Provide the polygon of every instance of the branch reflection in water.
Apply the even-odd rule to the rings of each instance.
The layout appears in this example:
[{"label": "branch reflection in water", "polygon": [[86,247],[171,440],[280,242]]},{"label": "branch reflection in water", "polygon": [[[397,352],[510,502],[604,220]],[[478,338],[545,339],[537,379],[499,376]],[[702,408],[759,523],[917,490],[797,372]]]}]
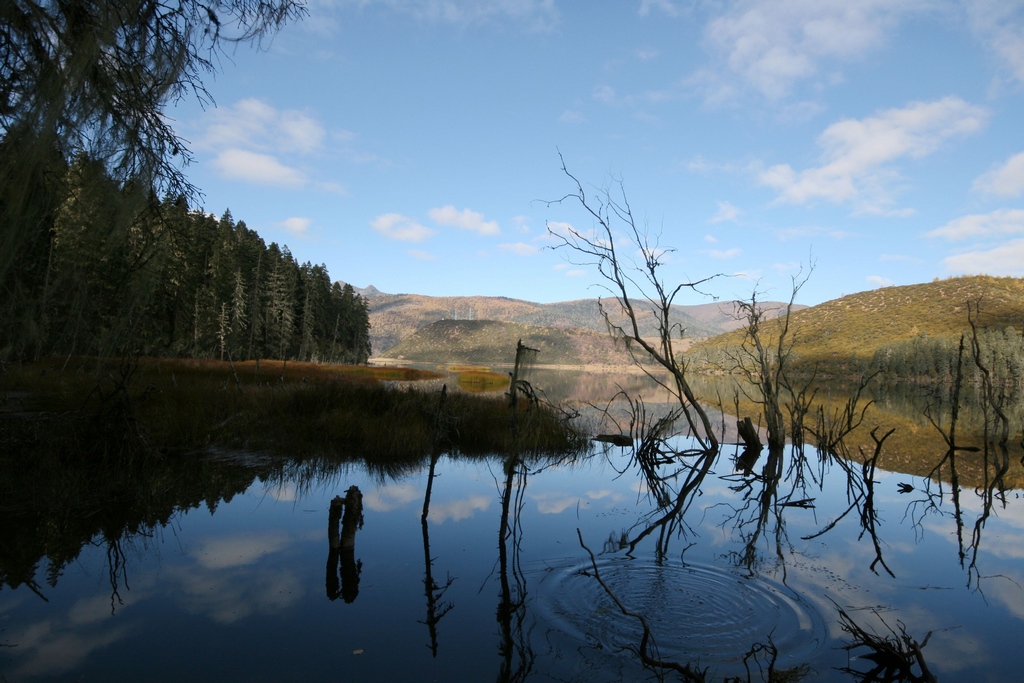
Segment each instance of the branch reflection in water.
[{"label": "branch reflection in water", "polygon": [[[921,472],[886,473],[885,460],[899,454],[898,439],[873,405],[834,403],[808,410],[807,444],[746,454],[732,430],[719,432],[720,453],[704,461],[698,442],[687,437],[685,419],[662,420],[675,405],[630,392],[640,416],[618,418],[632,445],[571,462],[537,457],[530,448],[530,401],[520,394],[520,452],[479,460],[452,453],[442,439],[431,457],[392,468],[313,461],[263,466],[255,458],[237,478],[225,461],[198,460],[209,479],[191,486],[188,470],[152,473],[178,488],[135,497],[120,519],[113,503],[64,510],[66,538],[42,536],[57,525],[3,526],[5,582],[36,581],[24,558],[55,558],[37,572],[49,604],[25,590],[0,593],[11,616],[3,628],[4,655],[18,664],[0,671],[8,680],[24,680],[22,662],[49,652],[32,643],[45,621],[29,622],[18,610],[26,597],[38,603],[47,623],[83,623],[84,606],[67,607],[81,567],[102,583],[102,627],[138,623],[140,632],[165,637],[157,622],[132,621],[157,602],[155,575],[173,596],[153,612],[184,613],[203,638],[224,647],[256,625],[270,632],[331,633],[366,652],[350,665],[355,681],[412,676],[473,679],[497,673],[498,680],[626,680],[652,676],[640,654],[706,673],[705,680],[796,680],[803,662],[812,663],[814,680],[926,680],[914,658],[911,678],[872,663],[892,636],[917,642],[928,669],[943,680],[961,680],[990,666],[1001,676],[1010,667],[981,648],[1013,637],[1020,602],[1012,583],[1021,579],[1007,553],[1014,552],[1016,458],[1012,439],[1002,446],[998,413],[989,409],[989,444],[962,411],[953,429],[946,395],[941,430],[956,435]],[[273,598],[294,587],[324,585],[322,512],[336,491],[354,486],[365,493],[370,526],[358,533],[361,560],[342,558],[343,516],[334,517],[338,549],[328,557],[327,596],[354,603],[341,613],[317,591],[308,597]],[[289,530],[278,543],[214,552],[194,529],[211,528],[222,539],[257,506],[265,522],[276,501]],[[500,505],[499,520],[479,518],[487,502],[464,505],[457,518],[444,511],[449,496],[459,501],[489,498]],[[571,536],[578,527],[588,541],[616,531],[604,552],[589,560]],[[969,591],[951,592],[949,577],[936,569],[945,558],[970,582]],[[380,628],[345,624],[355,613],[384,613],[389,615]],[[239,587],[251,578],[268,600],[240,612],[238,606],[255,595]],[[614,606],[595,576],[651,629],[647,642],[637,619]],[[922,548],[896,511],[909,497]],[[191,598],[212,586],[225,592],[214,610]],[[121,666],[96,650],[83,674]],[[280,568],[308,575],[292,586],[271,581]],[[960,610],[984,597],[998,608],[964,617]],[[839,443],[834,437],[863,416],[870,425]],[[423,564],[407,568],[408,550],[422,539]],[[847,667],[833,655],[843,639],[854,646]],[[705,615],[724,623],[736,642],[698,620]],[[395,647],[412,662],[404,668],[388,659]],[[61,586],[46,589],[43,578],[56,567]],[[125,638],[109,649],[123,654],[139,642]],[[79,670],[68,668],[49,674],[54,679],[74,679]],[[218,508],[216,516],[186,514],[190,507]],[[244,528],[241,537],[266,540],[259,527]],[[940,441],[940,430],[925,428],[917,439]],[[712,601],[720,594],[738,597],[723,609]],[[789,607],[797,614],[780,626],[779,610]],[[742,620],[765,614],[752,633]],[[480,495],[491,484],[486,473],[493,471],[495,496]],[[480,595],[474,577],[491,572]],[[728,656],[706,645],[724,641]],[[118,615],[109,618],[111,586]],[[679,671],[662,667],[659,675],[672,679]],[[361,563],[370,568],[374,582],[359,573]],[[707,642],[693,639],[695,629],[708,633]],[[961,623],[965,629],[944,635],[945,628]],[[940,588],[948,599],[926,597]],[[381,503],[383,489],[395,495]],[[106,585],[107,569],[117,584]]]},{"label": "branch reflection in water", "polygon": [[430,546],[428,519],[430,503],[433,487],[433,482],[436,476],[436,466],[441,455],[440,450],[431,455],[421,516],[425,571],[424,569],[424,588],[426,600],[426,617],[424,623],[428,628],[432,656],[437,657],[438,649],[438,638],[437,627],[442,618],[454,608],[454,603],[443,598],[456,579],[449,574],[445,582],[442,586],[434,579],[432,569],[434,559],[431,555]]}]

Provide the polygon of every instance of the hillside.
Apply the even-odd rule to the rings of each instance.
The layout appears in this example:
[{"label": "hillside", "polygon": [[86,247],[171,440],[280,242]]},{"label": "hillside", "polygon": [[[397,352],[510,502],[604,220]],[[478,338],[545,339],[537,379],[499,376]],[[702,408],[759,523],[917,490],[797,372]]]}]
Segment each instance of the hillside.
[{"label": "hillside", "polygon": [[[983,276],[969,276],[913,285],[884,288],[850,295],[796,312],[791,317],[791,334],[795,352],[801,363],[825,362],[837,368],[853,367],[871,360],[876,349],[883,345],[908,340],[923,335],[930,337],[957,337],[968,325],[967,302],[980,303],[979,327],[995,327],[1012,326],[1019,330],[1024,326],[1024,279]],[[711,353],[742,341],[743,331],[734,331],[700,343],[696,349]],[[767,333],[773,335],[777,327],[766,326]]]},{"label": "hillside", "polygon": [[534,362],[546,365],[624,365],[632,363],[623,348],[618,348],[607,334],[578,329],[526,325],[517,323],[486,320],[439,320],[419,330],[388,351],[387,358],[409,362],[455,363],[493,366],[514,363],[516,343],[521,339],[524,344],[541,352]]},{"label": "hillside", "polygon": [[[536,326],[588,330],[604,334],[607,330],[596,299],[590,299],[544,304],[502,297],[471,296],[467,297],[434,297],[412,294],[385,294],[371,286],[358,291],[368,301],[371,330],[370,338],[374,354],[392,357],[391,348],[420,329],[438,320],[488,320]],[[679,325],[688,338],[707,338],[739,327],[743,324],[733,316],[734,305],[732,301],[673,307],[673,322]],[[640,318],[642,336],[649,337],[657,336],[655,318],[645,311]]]}]

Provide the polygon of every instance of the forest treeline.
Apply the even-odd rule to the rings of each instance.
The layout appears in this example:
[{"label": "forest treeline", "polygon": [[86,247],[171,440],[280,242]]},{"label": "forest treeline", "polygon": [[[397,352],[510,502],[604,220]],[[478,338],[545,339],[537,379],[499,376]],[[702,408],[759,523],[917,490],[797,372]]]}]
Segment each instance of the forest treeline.
[{"label": "forest treeline", "polygon": [[[30,240],[22,244],[2,279],[3,291],[0,308],[0,357],[10,360],[36,359],[53,354],[110,357],[128,352],[142,355],[247,360],[266,358],[341,363],[364,363],[370,356],[368,303],[348,285],[332,282],[325,266],[297,262],[286,246],[269,243],[227,211],[219,218],[191,208],[183,197],[156,198],[153,193],[113,180],[101,162],[81,156],[67,164],[56,161],[48,171],[22,184],[35,198],[36,213],[19,219],[33,221]],[[0,189],[0,207],[13,199]]]},{"label": "forest treeline", "polygon": [[[878,375],[880,379],[921,383],[953,384],[958,374],[965,385],[979,385],[986,371],[994,385],[1010,388],[1024,389],[1024,336],[1012,326],[995,326],[975,329],[966,328],[962,331],[964,348],[961,354],[961,335],[933,336],[923,333],[908,339],[885,343],[878,346],[870,358],[857,357],[837,358],[828,363],[802,358],[799,340],[795,341],[787,362],[790,370],[795,376],[834,376],[837,371],[844,376]],[[697,348],[690,366],[698,373],[731,373],[738,371],[739,363],[750,352],[741,346],[732,343]],[[977,359],[971,342],[974,337],[977,341]]]},{"label": "forest treeline", "polygon": [[971,384],[981,383],[983,370],[988,371],[995,384],[1011,387],[1024,387],[1024,339],[1019,331],[1010,326],[977,329],[977,363],[972,349],[970,331],[965,332],[965,349],[960,353],[961,337],[931,337],[923,333],[909,340],[884,344],[877,349],[869,367],[872,372],[878,371],[886,378],[933,382],[952,383],[960,372],[964,382]]}]

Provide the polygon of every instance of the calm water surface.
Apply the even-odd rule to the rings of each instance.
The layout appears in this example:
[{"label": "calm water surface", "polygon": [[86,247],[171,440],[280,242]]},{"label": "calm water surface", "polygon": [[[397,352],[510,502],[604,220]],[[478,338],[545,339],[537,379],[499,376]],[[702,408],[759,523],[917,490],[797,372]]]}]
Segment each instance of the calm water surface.
[{"label": "calm water surface", "polygon": [[[708,668],[708,681],[734,676],[760,681],[764,656],[742,659],[755,645],[775,644],[778,668],[808,666],[807,681],[855,681],[857,677],[843,668],[868,671],[873,665],[842,648],[852,640],[841,628],[839,610],[882,635],[901,628],[920,642],[932,633],[923,652],[931,671],[942,681],[1012,681],[1024,667],[1024,500],[1012,489],[986,507],[983,489],[962,488],[957,512],[948,490],[907,474],[874,472],[875,535],[866,532],[847,495],[847,478],[832,466],[821,485],[810,482],[806,507],[774,505],[761,517],[759,482],[734,473],[735,446],[725,447],[677,527],[661,540],[664,556],[656,554],[657,532],[627,553],[618,541],[636,536],[656,510],[632,459],[632,450],[613,447],[569,463],[529,460],[510,477],[499,458],[475,460],[441,457],[436,465],[426,525],[421,520],[428,481],[428,466],[388,477],[356,465],[303,470],[272,466],[243,454],[209,465],[208,474],[230,466],[234,479],[251,467],[252,482],[238,495],[212,493],[202,502],[185,497],[166,523],[144,525],[111,544],[99,533],[54,577],[45,558],[36,568],[34,584],[0,588],[0,673],[4,681],[466,681],[489,680],[585,681],[652,680],[636,655],[643,629],[613,603],[594,572],[629,609],[646,617],[661,658]],[[331,554],[327,535],[329,502],[353,485],[363,492],[364,520],[351,553]],[[977,543],[971,543],[976,525],[987,511]]]}]

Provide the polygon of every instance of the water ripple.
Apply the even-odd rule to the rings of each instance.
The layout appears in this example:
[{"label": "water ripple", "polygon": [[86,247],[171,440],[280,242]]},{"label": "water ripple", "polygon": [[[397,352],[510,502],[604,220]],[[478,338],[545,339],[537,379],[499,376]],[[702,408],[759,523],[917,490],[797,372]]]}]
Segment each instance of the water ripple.
[{"label": "water ripple", "polygon": [[[811,661],[816,652],[827,642],[827,625],[813,606],[785,586],[761,577],[750,577],[735,568],[656,562],[619,556],[598,558],[598,569],[603,580],[628,609],[645,615],[662,658],[708,666],[720,673],[742,665],[742,659],[755,643],[768,644],[769,634],[779,653],[778,668],[786,668]],[[584,642],[606,651],[625,652],[638,645],[643,631],[637,620],[622,613],[592,576],[590,560],[580,564],[552,569],[534,592],[538,613],[556,628]]]}]

